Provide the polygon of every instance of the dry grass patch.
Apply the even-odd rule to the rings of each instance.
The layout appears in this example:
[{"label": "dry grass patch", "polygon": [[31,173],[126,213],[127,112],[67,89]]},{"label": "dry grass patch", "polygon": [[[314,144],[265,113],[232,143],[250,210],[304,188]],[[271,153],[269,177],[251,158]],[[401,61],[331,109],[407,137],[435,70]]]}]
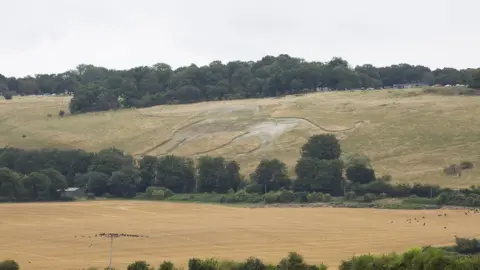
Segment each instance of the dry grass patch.
[{"label": "dry grass patch", "polygon": [[[405,250],[412,247],[434,244],[451,244],[454,236],[477,237],[480,214],[465,215],[462,210],[441,211],[448,216],[437,216],[438,211],[319,208],[233,208],[213,205],[120,201],[99,201],[94,202],[7,204],[0,205],[0,230],[2,237],[0,251],[1,257],[17,260],[25,270],[62,269],[82,269],[90,266],[105,267],[108,263],[109,241],[89,236],[104,232],[113,232],[150,235],[150,238],[116,239],[114,243],[113,263],[116,268],[125,269],[126,265],[136,260],[146,260],[155,266],[167,259],[184,266],[191,257],[219,257],[225,259],[243,260],[251,255],[259,256],[267,262],[275,263],[290,251],[298,251],[311,263],[326,263],[333,268],[343,259],[362,253],[380,253]],[[407,223],[407,219],[421,219],[420,223]]]},{"label": "dry grass patch", "polygon": [[293,168],[298,157],[300,148],[310,135],[333,131],[341,140],[345,152],[362,152],[370,156],[379,174],[390,173],[395,181],[433,183],[454,187],[463,187],[479,183],[480,171],[475,168],[463,174],[461,178],[443,175],[442,170],[445,166],[465,160],[480,164],[480,142],[477,137],[480,132],[480,97],[429,95],[417,89],[409,90],[393,90],[315,93],[302,96],[290,96],[279,98],[210,102],[185,105],[159,106],[148,108],[95,113],[61,117],[57,116],[58,110],[67,110],[69,97],[17,97],[10,101],[0,100],[0,142],[4,145],[26,148],[45,147],[72,147],[95,151],[107,147],[115,146],[137,156],[148,154],[154,155],[177,154],[196,156],[200,153],[225,156],[239,161],[244,173],[249,173],[262,158],[280,158]]}]

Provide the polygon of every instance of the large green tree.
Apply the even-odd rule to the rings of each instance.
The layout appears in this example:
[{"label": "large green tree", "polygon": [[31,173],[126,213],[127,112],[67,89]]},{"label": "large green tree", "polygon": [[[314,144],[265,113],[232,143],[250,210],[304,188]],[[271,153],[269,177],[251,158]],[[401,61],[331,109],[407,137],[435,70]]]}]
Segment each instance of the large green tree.
[{"label": "large green tree", "polygon": [[28,197],[33,200],[46,200],[50,199],[50,179],[44,174],[36,172],[32,172],[23,178],[23,183],[25,188],[27,192]]},{"label": "large green tree", "polygon": [[478,69],[465,69],[443,68],[432,70],[424,66],[403,63],[381,67],[366,64],[353,67],[344,59],[336,57],[324,62],[311,62],[285,54],[274,56],[268,55],[256,61],[233,61],[226,63],[214,61],[207,65],[199,66],[194,64],[173,69],[168,64],[160,63],[150,66],[139,66],[124,70],[115,70],[82,63],[76,69],[57,74],[41,74],[17,78],[0,75],[0,93],[10,92],[22,95],[43,94],[55,94],[74,93],[70,103],[70,112],[75,113],[110,110],[126,107],[145,107],[173,103],[178,104],[214,100],[281,96],[288,94],[297,94],[316,91],[319,87],[334,90],[379,88],[407,84],[460,84],[476,86],[472,79],[473,75]]},{"label": "large green tree", "polygon": [[188,193],[194,191],[196,187],[195,168],[193,160],[189,158],[176,156],[172,155],[168,155],[159,158],[155,166],[155,172],[156,178],[153,184],[154,186],[158,186],[165,187],[171,190],[176,193]]},{"label": "large green tree", "polygon": [[307,142],[301,149],[301,156],[304,158],[309,158],[325,160],[332,160],[339,159],[341,154],[341,149],[340,144],[338,140],[334,134],[322,134],[316,135],[310,137]]},{"label": "large green tree", "polygon": [[22,188],[21,177],[19,174],[13,171],[8,168],[0,168],[0,196],[9,200],[14,200],[18,199],[19,196]]},{"label": "large green tree", "polygon": [[288,170],[286,164],[281,161],[277,159],[262,159],[256,169],[250,176],[251,181],[255,183],[263,186],[266,192],[278,190],[283,187],[288,187],[290,184],[290,180],[288,176]]}]

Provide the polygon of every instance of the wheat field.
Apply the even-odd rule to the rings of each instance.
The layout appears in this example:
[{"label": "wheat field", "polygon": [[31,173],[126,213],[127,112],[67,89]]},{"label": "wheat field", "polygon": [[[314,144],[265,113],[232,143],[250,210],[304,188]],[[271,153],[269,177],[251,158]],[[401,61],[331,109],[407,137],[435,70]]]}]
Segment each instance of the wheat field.
[{"label": "wheat field", "polygon": [[[325,208],[245,208],[198,204],[134,201],[98,201],[94,202],[5,204],[0,204],[0,259],[16,259],[24,270],[63,269],[81,269],[91,267],[107,267],[109,259],[109,241],[93,236],[98,233],[109,232],[149,235],[149,238],[117,238],[113,244],[113,266],[125,270],[126,265],[136,260],[145,260],[157,267],[163,260],[170,260],[185,267],[188,259],[193,257],[204,258],[212,257],[241,260],[253,255],[271,263],[276,263],[290,251],[300,252],[310,263],[325,263],[334,268],[342,261],[356,254],[401,251],[426,245],[443,245],[453,243],[454,234],[463,237],[476,237],[479,233],[480,214],[465,215],[461,210],[393,210]],[[415,218],[421,222],[407,223],[407,219]],[[438,216],[439,212],[447,216]]]},{"label": "wheat field", "polygon": [[250,173],[262,158],[279,158],[289,165],[292,174],[301,147],[311,135],[329,132],[337,134],[345,153],[354,152],[364,153],[370,157],[378,174],[392,174],[394,181],[432,183],[453,187],[464,187],[480,183],[480,168],[463,173],[461,177],[444,176],[441,168],[466,160],[478,165],[480,160],[480,97],[427,95],[419,89],[405,90],[352,91],[319,93],[278,98],[207,102],[185,105],[174,105],[74,115],[59,118],[58,111],[68,109],[69,97],[16,97],[11,101],[0,100],[0,146],[11,146],[23,148],[55,147],[66,148],[80,148],[91,151],[114,146],[136,156],[173,154],[195,157],[202,155],[221,155],[238,161],[244,174]]}]

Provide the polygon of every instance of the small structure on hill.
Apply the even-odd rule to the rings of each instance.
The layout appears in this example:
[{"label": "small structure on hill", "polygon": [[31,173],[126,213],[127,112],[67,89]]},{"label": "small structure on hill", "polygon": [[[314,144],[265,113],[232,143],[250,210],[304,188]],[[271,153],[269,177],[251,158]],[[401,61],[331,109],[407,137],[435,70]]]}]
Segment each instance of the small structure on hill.
[{"label": "small structure on hill", "polygon": [[62,195],[66,197],[74,198],[75,197],[80,197],[85,196],[85,190],[84,188],[74,187],[69,187],[62,191]]}]

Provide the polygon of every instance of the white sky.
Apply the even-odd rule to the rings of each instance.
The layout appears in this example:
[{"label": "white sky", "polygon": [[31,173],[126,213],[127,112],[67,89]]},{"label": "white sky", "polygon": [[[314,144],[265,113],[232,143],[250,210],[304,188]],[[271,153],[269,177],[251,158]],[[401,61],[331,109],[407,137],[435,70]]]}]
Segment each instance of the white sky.
[{"label": "white sky", "polygon": [[226,62],[232,60],[257,60],[267,54],[274,55],[284,53],[311,61],[327,61],[335,56],[343,57],[353,65],[369,63],[379,66],[400,63],[421,64],[434,68],[447,66],[457,68],[480,67],[480,22],[477,15],[480,8],[480,1],[476,0],[258,0],[132,0],[0,0],[0,73],[6,76],[21,76],[42,73],[57,73],[72,69],[82,63],[120,69],[163,62],[176,67],[192,63],[203,65],[215,60]]}]

